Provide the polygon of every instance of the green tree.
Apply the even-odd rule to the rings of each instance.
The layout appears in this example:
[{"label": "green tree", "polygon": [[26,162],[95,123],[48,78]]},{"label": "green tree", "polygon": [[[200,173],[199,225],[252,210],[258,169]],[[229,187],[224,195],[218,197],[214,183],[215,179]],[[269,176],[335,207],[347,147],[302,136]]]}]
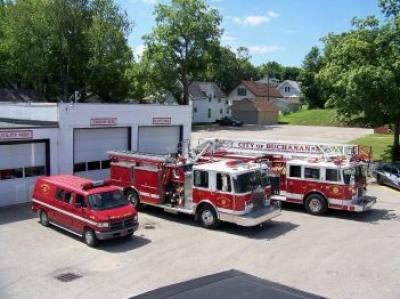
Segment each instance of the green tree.
[{"label": "green tree", "polygon": [[259,66],[258,69],[259,77],[264,78],[268,77],[271,78],[275,78],[279,80],[281,80],[283,79],[282,75],[284,67],[282,65],[275,61],[270,61]]},{"label": "green tree", "polygon": [[155,74],[161,75],[160,80],[165,80],[175,83],[171,85],[159,82],[168,88],[173,89],[175,85],[176,81],[180,81],[183,86],[183,97],[178,101],[182,104],[188,104],[189,96],[188,88],[192,80],[193,80],[206,69],[207,57],[207,52],[213,52],[212,48],[217,47],[219,43],[221,32],[220,26],[221,18],[217,10],[213,9],[208,6],[201,0],[172,0],[170,5],[158,4],[155,9],[156,25],[152,33],[144,37],[147,50],[145,54],[147,60]]},{"label": "green tree", "polygon": [[292,66],[284,66],[282,70],[281,76],[281,80],[289,80],[298,81],[299,76],[302,69],[298,67]]},{"label": "green tree", "polygon": [[325,41],[325,48],[326,64],[320,74],[320,78],[329,84],[332,88],[334,102],[339,112],[346,120],[356,116],[362,121],[367,124],[375,125],[392,124],[394,129],[394,137],[392,158],[397,161],[400,157],[399,141],[400,125],[400,107],[399,103],[400,87],[400,35],[399,2],[395,6],[395,1],[381,1],[381,6],[388,19],[383,25],[376,18],[370,17],[363,20],[353,19],[353,29],[349,32],[339,35],[330,34]]},{"label": "green tree", "polygon": [[303,102],[307,103],[310,108],[324,108],[325,103],[326,101],[321,84],[317,76],[323,65],[323,59],[320,53],[320,51],[317,47],[313,47],[310,51],[306,56],[303,62],[302,69],[300,73],[298,78],[301,82],[302,98]]},{"label": "green tree", "polygon": [[8,2],[3,6],[4,16],[0,22],[3,26],[0,33],[3,37],[0,41],[0,56],[5,57],[2,63],[6,72],[7,80],[16,84],[21,87],[30,88],[41,92],[51,99],[66,99],[77,90],[81,92],[83,101],[89,95],[96,94],[106,101],[117,101],[123,99],[128,93],[126,86],[129,86],[125,73],[132,61],[132,53],[127,44],[126,36],[129,32],[130,25],[125,14],[115,5],[113,0],[17,0]]}]

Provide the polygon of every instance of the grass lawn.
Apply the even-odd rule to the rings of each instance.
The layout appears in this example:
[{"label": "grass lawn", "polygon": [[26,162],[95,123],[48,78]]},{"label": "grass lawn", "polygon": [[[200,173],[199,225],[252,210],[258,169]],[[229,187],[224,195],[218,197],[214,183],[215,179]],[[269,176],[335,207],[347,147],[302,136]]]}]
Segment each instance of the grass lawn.
[{"label": "grass lawn", "polygon": [[287,123],[291,125],[301,125],[322,126],[344,126],[344,124],[337,119],[336,114],[336,109],[312,109],[308,110],[304,109],[303,110],[285,115],[280,115],[279,121],[283,123]]},{"label": "grass lawn", "polygon": [[393,135],[371,134],[372,135],[367,135],[350,141],[349,143],[364,146],[372,146],[373,154],[375,160],[390,159],[390,155],[389,157],[384,157],[384,152],[386,151],[384,150],[389,151],[389,146],[393,144]]}]

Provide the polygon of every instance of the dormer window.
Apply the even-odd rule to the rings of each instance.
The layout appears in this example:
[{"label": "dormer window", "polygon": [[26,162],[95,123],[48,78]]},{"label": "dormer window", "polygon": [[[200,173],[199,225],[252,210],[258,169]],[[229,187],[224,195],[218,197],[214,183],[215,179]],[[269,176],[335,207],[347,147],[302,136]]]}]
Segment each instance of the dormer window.
[{"label": "dormer window", "polygon": [[240,96],[246,96],[247,92],[246,88],[238,88],[237,91],[237,95]]},{"label": "dormer window", "polygon": [[210,94],[208,98],[209,102],[213,101],[212,100],[212,96]]}]

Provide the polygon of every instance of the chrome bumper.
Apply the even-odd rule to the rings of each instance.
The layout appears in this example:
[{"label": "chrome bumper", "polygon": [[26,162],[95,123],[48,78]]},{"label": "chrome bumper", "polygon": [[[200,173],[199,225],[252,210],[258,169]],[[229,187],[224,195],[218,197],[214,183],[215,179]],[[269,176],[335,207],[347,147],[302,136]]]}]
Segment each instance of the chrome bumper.
[{"label": "chrome bumper", "polygon": [[123,237],[133,233],[138,229],[139,225],[139,223],[135,223],[133,226],[124,228],[122,229],[111,231],[101,232],[97,231],[95,232],[97,239],[101,240],[114,239],[112,238]]},{"label": "chrome bumper", "polygon": [[238,224],[236,225],[248,227],[259,225],[274,218],[280,216],[281,212],[279,205],[273,205],[261,209],[241,215],[229,214],[220,212],[220,220],[223,221]]},{"label": "chrome bumper", "polygon": [[362,212],[370,209],[376,202],[377,198],[373,196],[364,196],[360,199],[359,199],[357,203],[353,203],[354,211],[357,212]]}]

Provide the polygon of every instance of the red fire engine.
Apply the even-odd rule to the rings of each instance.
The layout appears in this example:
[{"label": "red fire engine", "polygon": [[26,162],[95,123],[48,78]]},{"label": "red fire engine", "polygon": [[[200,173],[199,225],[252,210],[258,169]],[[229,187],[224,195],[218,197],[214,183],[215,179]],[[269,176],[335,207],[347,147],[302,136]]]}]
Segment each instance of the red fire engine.
[{"label": "red fire engine", "polygon": [[196,163],[200,156],[190,162],[182,158],[174,158],[170,156],[145,154],[134,152],[112,151],[108,152],[111,162],[111,179],[114,185],[119,186],[132,204],[136,207],[140,204],[150,205],[163,208],[166,212],[192,214],[205,228],[215,228],[220,221],[230,222],[243,226],[253,226],[261,224],[280,215],[280,203],[271,204],[270,200],[271,192],[266,165],[261,163],[249,163],[230,159],[217,162],[208,161],[204,163]]},{"label": "red fire engine", "polygon": [[225,139],[207,139],[199,144],[195,151],[201,154],[200,161],[234,159],[240,159],[244,161],[268,162],[271,170],[272,194],[271,200],[285,201],[305,205],[306,210],[311,214],[318,215],[324,214],[328,208],[360,212],[368,209],[375,204],[377,198],[366,195],[366,173],[367,165],[364,161],[368,160],[371,156],[371,152],[365,151],[356,145],[340,144],[281,142],[231,140]]}]

